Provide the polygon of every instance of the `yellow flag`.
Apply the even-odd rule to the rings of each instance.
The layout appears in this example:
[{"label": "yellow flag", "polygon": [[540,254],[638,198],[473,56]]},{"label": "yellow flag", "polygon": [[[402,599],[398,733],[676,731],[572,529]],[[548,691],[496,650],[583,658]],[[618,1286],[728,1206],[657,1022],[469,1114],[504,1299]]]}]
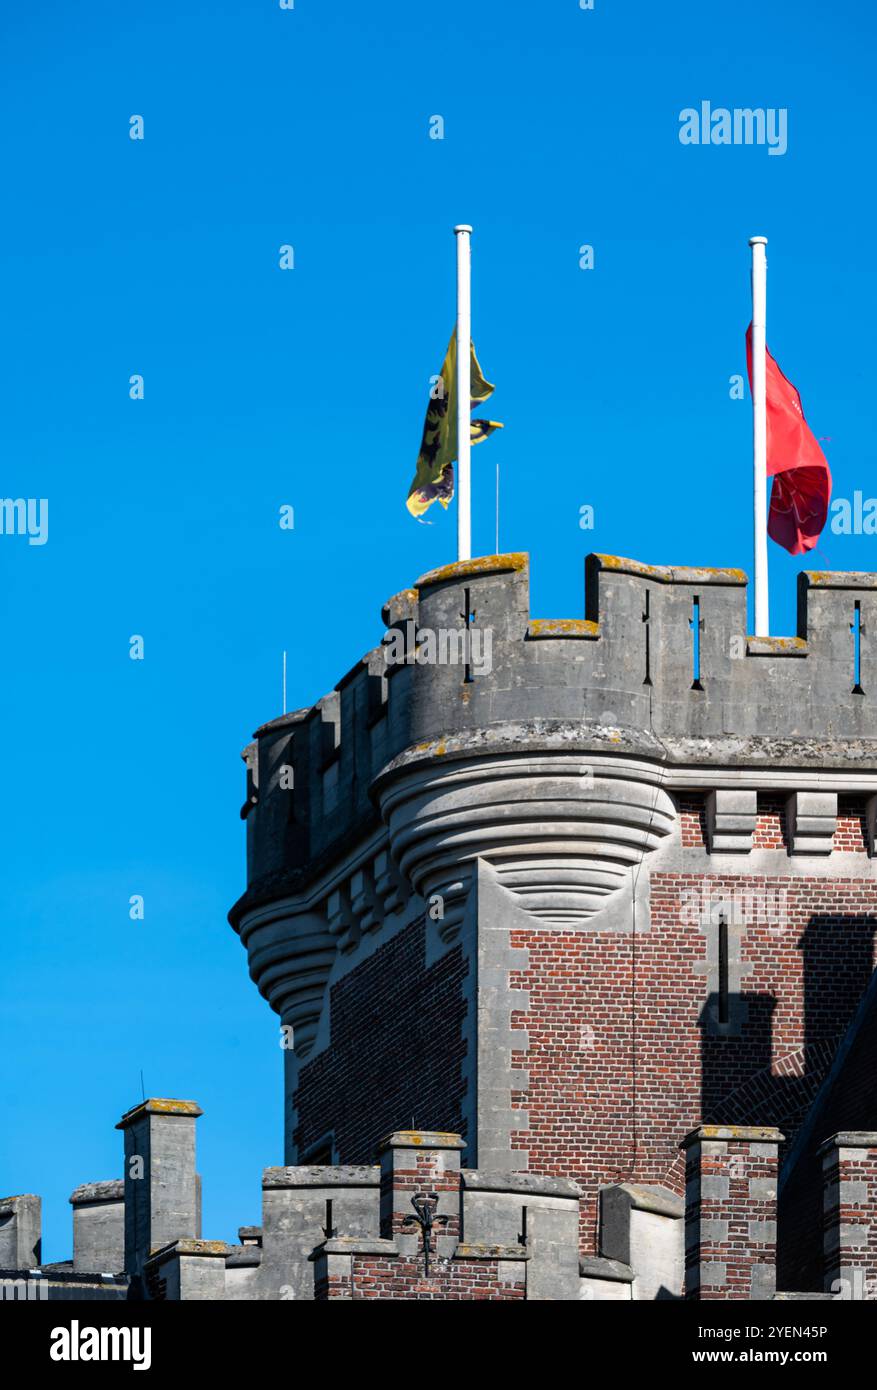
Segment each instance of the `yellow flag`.
[{"label": "yellow flag", "polygon": [[[446,509],[454,494],[454,462],[457,457],[456,367],[457,350],[456,334],[454,329],[438,381],[433,388],[426,415],[415,477],[410,489],[406,505],[414,518],[420,518],[436,499]],[[485,380],[475,353],[474,345],[470,343],[471,353],[470,381],[471,409],[487,400],[494,391],[494,386]],[[470,436],[472,444],[480,443],[496,429],[504,427],[500,422],[473,418],[470,424]]]}]

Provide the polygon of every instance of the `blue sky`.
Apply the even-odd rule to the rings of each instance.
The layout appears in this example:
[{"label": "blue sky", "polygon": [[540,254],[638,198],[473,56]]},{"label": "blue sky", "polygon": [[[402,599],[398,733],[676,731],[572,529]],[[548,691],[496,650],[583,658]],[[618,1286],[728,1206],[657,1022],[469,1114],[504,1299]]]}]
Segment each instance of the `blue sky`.
[{"label": "blue sky", "polygon": [[[4,6],[1,407],[2,496],[49,498],[49,542],[0,535],[3,955],[0,1048],[4,1125],[0,1189],[44,1195],[44,1258],[70,1252],[70,1192],[77,1183],[122,1174],[118,1116],[146,1093],[198,1099],[205,1237],[226,1238],[260,1216],[260,1169],[282,1160],[281,1059],[275,1018],[255,990],[225,912],[245,886],[241,748],[257,725],[280,712],[281,651],[289,651],[289,706],[313,703],[379,638],[382,601],[455,553],[454,510],[421,527],[405,511],[430,378],[439,368],[454,316],[453,223],[473,223],[473,328],[481,363],[497,387],[489,412],[507,427],[474,453],[473,551],[493,551],[495,464],[502,467],[501,548],[530,551],[534,616],[582,616],[584,554],[597,549],[654,562],[751,567],[750,404],[729,399],[729,376],[744,372],[750,234],[769,236],[768,342],[825,444],[838,497],[875,486],[873,82],[875,14],[863,3],[743,0],[730,7],[596,0],[593,12],[564,2],[297,0],[291,12],[271,0],[69,5]],[[700,104],[788,109],[788,150],[680,145],[679,111]],[[825,531],[813,568],[876,569],[875,538]],[[771,545],[773,631],[793,632],[796,561]],[[295,246],[295,270],[278,268],[280,245]],[[144,895],[145,920],[129,920],[130,895]],[[131,374],[144,375],[144,400],[128,399]],[[295,507],[295,531],[279,529],[281,505]],[[579,270],[579,246],[594,246],[594,270]],[[144,661],[129,660],[131,635],[144,637]],[[429,139],[429,117],[444,117],[445,139]],[[144,117],[144,140],[129,140],[131,115]],[[595,507],[594,531],[578,527],[583,505]]]}]

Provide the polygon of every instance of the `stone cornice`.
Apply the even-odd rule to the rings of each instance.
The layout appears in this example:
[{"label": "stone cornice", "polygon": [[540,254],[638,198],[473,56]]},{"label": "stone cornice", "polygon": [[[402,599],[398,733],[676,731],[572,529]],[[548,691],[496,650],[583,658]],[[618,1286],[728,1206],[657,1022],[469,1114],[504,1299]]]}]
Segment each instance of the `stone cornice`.
[{"label": "stone cornice", "polygon": [[829,785],[839,791],[877,791],[877,739],[853,739],[842,742],[733,736],[679,738],[645,730],[587,722],[533,720],[503,723],[481,729],[446,734],[409,746],[381,770],[373,782],[372,794],[380,797],[386,783],[408,768],[424,762],[446,763],[481,755],[570,752],[623,761],[633,760],[662,769],[663,784],[669,789],[731,787],[750,787],[757,790],[823,790]]}]

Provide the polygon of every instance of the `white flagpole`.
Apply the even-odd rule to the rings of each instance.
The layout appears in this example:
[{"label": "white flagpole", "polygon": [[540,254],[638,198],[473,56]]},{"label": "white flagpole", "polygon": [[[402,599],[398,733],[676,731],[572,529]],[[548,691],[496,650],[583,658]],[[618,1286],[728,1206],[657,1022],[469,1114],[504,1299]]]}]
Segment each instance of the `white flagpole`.
[{"label": "white flagpole", "polygon": [[757,236],[749,239],[752,254],[751,273],[752,297],[752,362],[754,503],[755,636],[769,636],[768,544],[767,525],[767,440],[766,417],[766,237]]},{"label": "white flagpole", "polygon": [[457,413],[457,491],[458,561],[471,559],[471,522],[470,425],[471,403],[470,360],[471,323],[471,264],[470,241],[472,226],[461,224],[454,227],[456,239],[457,290],[456,342],[457,350],[456,379]]}]

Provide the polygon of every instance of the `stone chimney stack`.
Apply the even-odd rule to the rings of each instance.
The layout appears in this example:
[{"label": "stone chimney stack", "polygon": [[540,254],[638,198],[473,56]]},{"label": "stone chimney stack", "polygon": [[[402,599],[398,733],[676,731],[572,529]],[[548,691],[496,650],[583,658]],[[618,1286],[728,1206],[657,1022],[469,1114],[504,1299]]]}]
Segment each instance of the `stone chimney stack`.
[{"label": "stone chimney stack", "polygon": [[195,1102],[175,1099],[148,1099],[125,1113],[116,1127],[124,1132],[125,1148],[124,1177],[125,1218],[124,1227],[125,1270],[129,1275],[140,1276],[151,1251],[182,1239],[197,1239],[200,1235],[200,1191],[195,1169],[195,1122],[203,1112]]},{"label": "stone chimney stack", "polygon": [[120,1273],[124,1267],[124,1237],[125,1221],[124,1183],[121,1179],[82,1184],[76,1188],[69,1198],[73,1211],[73,1243],[74,1247],[73,1268],[76,1273]]},{"label": "stone chimney stack", "polygon": [[41,1259],[41,1197],[31,1194],[22,1194],[0,1199],[0,1269],[13,1270],[23,1270],[39,1267]]}]

